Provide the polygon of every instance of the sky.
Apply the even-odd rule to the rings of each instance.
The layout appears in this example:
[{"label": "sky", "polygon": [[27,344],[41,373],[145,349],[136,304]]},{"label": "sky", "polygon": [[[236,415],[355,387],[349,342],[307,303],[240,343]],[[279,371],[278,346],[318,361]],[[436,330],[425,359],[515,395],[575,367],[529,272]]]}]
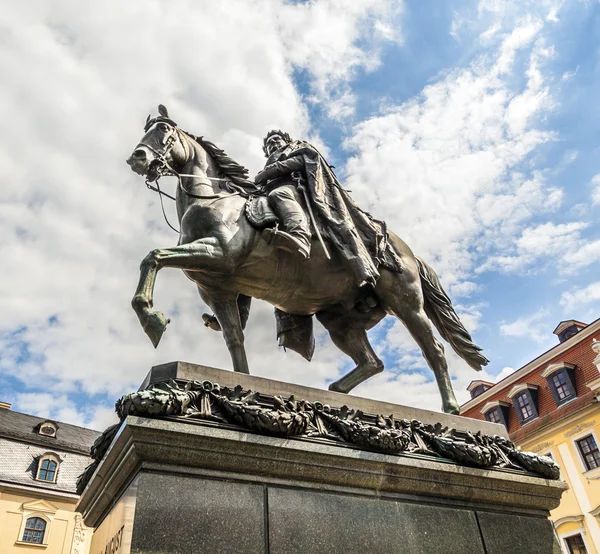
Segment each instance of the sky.
[{"label": "sky", "polygon": [[[176,269],[159,272],[154,305],[173,320],[155,351],[130,306],[142,259],[152,248],[174,246],[178,237],[165,225],[157,198],[124,163],[141,137],[146,117],[162,102],[182,128],[214,142],[255,174],[263,167],[262,137],[273,127],[319,146],[357,202],[401,237],[437,271],[460,316],[491,362],[481,374],[473,371],[445,345],[454,388],[461,404],[469,398],[466,388],[473,379],[499,380],[559,342],[552,332],[561,319],[594,320],[600,315],[600,149],[596,135],[600,125],[600,2],[589,0],[459,0],[452,2],[393,0],[225,0],[221,1],[159,0],[87,2],[4,2],[0,27],[0,120],[0,254],[2,273],[0,324],[0,398],[16,410],[99,429],[115,422],[114,401],[137,388],[151,366],[177,359],[227,369],[232,365],[222,337],[202,325],[203,306],[193,285]],[[245,337],[252,374],[322,388],[352,368],[353,363],[333,346],[323,328],[317,325],[317,348],[312,363],[277,347],[272,307],[255,300]],[[438,388],[418,349],[400,322],[388,317],[369,334],[387,369],[358,387],[353,394],[440,411]]]}]

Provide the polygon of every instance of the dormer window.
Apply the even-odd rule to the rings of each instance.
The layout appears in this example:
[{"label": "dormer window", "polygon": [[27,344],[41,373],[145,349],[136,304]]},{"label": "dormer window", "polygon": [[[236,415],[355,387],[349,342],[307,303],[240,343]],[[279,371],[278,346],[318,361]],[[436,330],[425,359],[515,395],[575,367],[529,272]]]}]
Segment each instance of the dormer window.
[{"label": "dormer window", "polygon": [[541,375],[546,378],[553,396],[555,403],[559,406],[575,398],[576,398],[575,375],[575,365],[562,362],[551,364],[543,371]]},{"label": "dormer window", "polygon": [[488,382],[479,380],[476,380],[471,382],[467,388],[471,395],[471,398],[475,398],[482,394],[482,393],[486,391],[494,385]]},{"label": "dormer window", "polygon": [[57,478],[58,468],[61,461],[57,454],[51,453],[46,453],[38,459],[38,467],[36,476],[36,480],[46,482],[55,483]]},{"label": "dormer window", "polygon": [[49,437],[56,437],[58,427],[55,422],[49,421],[45,421],[38,426],[38,434]]},{"label": "dormer window", "polygon": [[520,423],[523,424],[528,422],[538,417],[538,391],[539,387],[537,385],[523,384],[515,385],[508,395],[512,400],[514,408]]},{"label": "dormer window", "polygon": [[559,324],[553,332],[554,334],[558,336],[560,343],[564,342],[579,332],[586,327],[588,327],[586,323],[575,320],[567,320],[559,322]]},{"label": "dormer window", "polygon": [[488,402],[480,411],[484,416],[486,420],[495,423],[499,423],[508,428],[508,420],[510,404],[506,402],[497,400]]}]

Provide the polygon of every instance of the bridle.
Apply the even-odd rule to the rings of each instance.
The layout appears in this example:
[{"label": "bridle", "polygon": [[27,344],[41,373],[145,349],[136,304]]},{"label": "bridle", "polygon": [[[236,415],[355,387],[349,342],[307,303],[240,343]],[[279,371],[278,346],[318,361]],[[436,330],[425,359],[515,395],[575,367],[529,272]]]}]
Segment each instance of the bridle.
[{"label": "bridle", "polygon": [[[236,191],[223,194],[201,195],[194,194],[187,189],[183,183],[182,177],[192,178],[203,181],[207,185],[211,185],[211,182],[228,182],[228,179],[179,173],[169,165],[166,158],[178,140],[184,150],[184,154],[187,158],[189,152],[181,135],[186,133],[180,130],[175,122],[165,117],[158,117],[147,121],[144,130],[146,132],[156,123],[161,122],[169,124],[172,128],[172,132],[165,142],[164,148],[160,151],[143,141],[138,143],[138,147],[143,146],[152,152],[156,157],[150,165],[156,173],[156,177],[152,181],[146,178],[145,183],[148,189],[159,194],[163,216],[167,224],[171,229],[180,234],[180,230],[178,230],[169,223],[165,210],[162,197],[165,196],[171,200],[176,201],[175,197],[161,190],[159,183],[160,178],[164,176],[173,176],[177,178],[178,182],[178,187],[188,196],[196,199],[217,201],[221,199],[238,195],[241,193]],[[156,186],[152,186],[152,182],[156,182]]]}]

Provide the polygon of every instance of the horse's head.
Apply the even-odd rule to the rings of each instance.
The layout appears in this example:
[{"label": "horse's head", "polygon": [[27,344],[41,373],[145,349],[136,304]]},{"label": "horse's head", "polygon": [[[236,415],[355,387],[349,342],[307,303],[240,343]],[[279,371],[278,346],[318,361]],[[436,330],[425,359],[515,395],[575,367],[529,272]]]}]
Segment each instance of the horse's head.
[{"label": "horse's head", "polygon": [[189,153],[185,147],[181,132],[174,121],[170,119],[167,110],[163,105],[159,105],[158,110],[160,115],[154,118],[148,117],[144,128],[145,134],[127,161],[133,171],[141,175],[145,175],[148,181],[152,182],[158,178],[164,169],[179,169],[187,159]]}]

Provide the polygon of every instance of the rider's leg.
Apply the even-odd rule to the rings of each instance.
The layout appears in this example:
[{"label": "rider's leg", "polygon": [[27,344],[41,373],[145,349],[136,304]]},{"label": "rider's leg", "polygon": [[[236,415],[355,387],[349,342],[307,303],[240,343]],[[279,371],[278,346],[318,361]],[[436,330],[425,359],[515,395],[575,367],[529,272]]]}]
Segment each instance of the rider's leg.
[{"label": "rider's leg", "polygon": [[265,232],[265,238],[270,242],[286,250],[294,252],[298,251],[307,258],[310,252],[310,231],[308,219],[306,215],[304,207],[302,206],[300,196],[293,184],[279,186],[268,194],[269,203],[270,203],[281,222],[282,230],[275,231],[267,229]]}]

